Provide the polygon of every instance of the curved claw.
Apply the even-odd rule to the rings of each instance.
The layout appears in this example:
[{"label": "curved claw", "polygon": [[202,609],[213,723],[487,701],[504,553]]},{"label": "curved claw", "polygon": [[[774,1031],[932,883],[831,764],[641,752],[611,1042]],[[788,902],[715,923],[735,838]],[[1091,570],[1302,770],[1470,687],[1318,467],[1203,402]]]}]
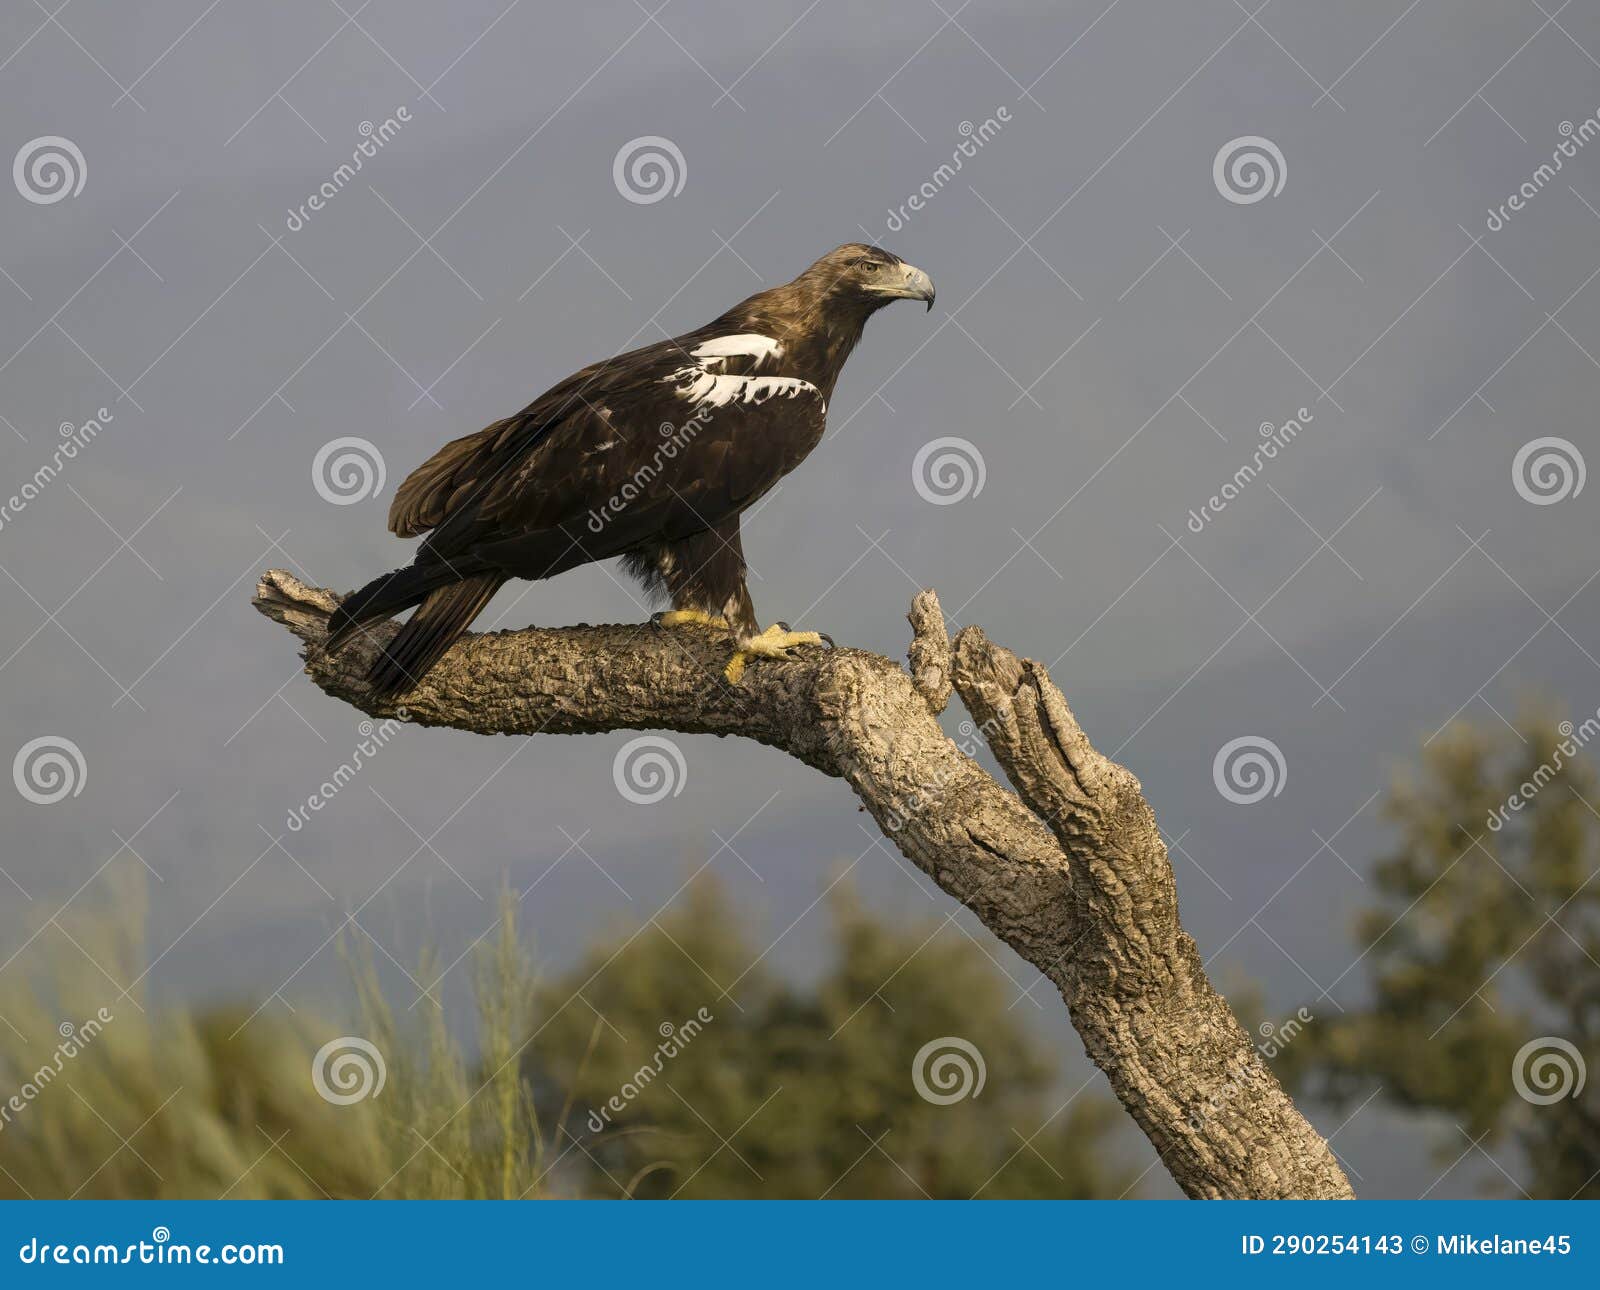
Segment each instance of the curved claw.
[{"label": "curved claw", "polygon": [[[825,642],[829,649],[836,648],[835,642],[829,634],[821,632],[815,632],[822,642]],[[776,622],[775,626],[786,633],[792,632],[792,627],[788,622],[781,620]]]},{"label": "curved claw", "polygon": [[832,640],[816,632],[794,632],[785,624],[779,623],[756,635],[741,637],[738,641],[738,648],[725,669],[725,677],[731,684],[739,684],[747,663],[759,658],[785,660],[791,658],[791,651],[808,646],[820,646],[825,639],[832,648]]}]

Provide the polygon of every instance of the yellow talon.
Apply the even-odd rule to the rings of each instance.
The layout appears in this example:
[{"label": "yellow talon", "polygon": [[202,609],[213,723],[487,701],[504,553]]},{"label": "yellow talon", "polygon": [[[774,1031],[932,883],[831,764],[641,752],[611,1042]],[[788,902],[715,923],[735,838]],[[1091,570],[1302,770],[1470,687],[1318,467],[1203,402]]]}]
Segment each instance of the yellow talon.
[{"label": "yellow talon", "polygon": [[755,658],[767,658],[788,659],[793,649],[806,645],[820,645],[823,637],[817,632],[793,632],[779,626],[774,626],[758,635],[740,640],[738,649],[725,669],[725,676],[730,684],[738,684],[744,672],[747,662]]}]

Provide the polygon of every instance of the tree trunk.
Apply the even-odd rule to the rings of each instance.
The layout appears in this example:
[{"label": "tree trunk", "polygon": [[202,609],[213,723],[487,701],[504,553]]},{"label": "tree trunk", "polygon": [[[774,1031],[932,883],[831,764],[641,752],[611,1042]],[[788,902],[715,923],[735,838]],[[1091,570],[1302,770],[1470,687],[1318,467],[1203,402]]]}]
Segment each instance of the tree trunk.
[{"label": "tree trunk", "polygon": [[[1196,947],[1179,922],[1174,878],[1163,841],[1135,776],[1095,751],[1043,667],[990,643],[979,628],[965,628],[952,647],[935,594],[925,590],[913,601],[910,674],[886,657],[851,649],[809,651],[792,661],[757,661],[734,686],[721,678],[731,647],[726,634],[690,628],[583,626],[471,635],[462,639],[400,703],[374,701],[360,679],[397,624],[382,623],[330,658],[320,646],[338,597],[274,569],[258,585],[254,605],[306,642],[307,673],[322,690],[371,715],[486,734],[586,733],[649,728],[750,737],[846,782],[901,851],[1058,987],[1088,1052],[1187,1195],[1210,1198],[1348,1198],[1353,1191],[1328,1146],[1294,1106],[1204,972]],[[953,685],[1016,792],[996,783],[938,724]]]}]

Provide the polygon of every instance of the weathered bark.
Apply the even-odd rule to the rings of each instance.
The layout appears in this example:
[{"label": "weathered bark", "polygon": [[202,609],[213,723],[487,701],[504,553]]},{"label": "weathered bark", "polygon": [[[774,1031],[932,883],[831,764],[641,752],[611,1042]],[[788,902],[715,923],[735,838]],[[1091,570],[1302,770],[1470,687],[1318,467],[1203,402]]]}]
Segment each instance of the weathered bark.
[{"label": "weathered bark", "polygon": [[[1086,1048],[1185,1193],[1195,1197],[1344,1198],[1353,1192],[1327,1144],[1297,1111],[1205,974],[1193,941],[1179,924],[1174,878],[1166,851],[1136,777],[1094,750],[1044,669],[992,644],[971,626],[950,645],[936,597],[926,590],[913,601],[912,673],[880,655],[844,648],[753,664],[736,687],[720,677],[730,649],[726,635],[695,629],[587,625],[471,635],[460,642],[400,705],[372,700],[361,679],[373,654],[398,628],[387,622],[330,658],[320,647],[337,596],[274,569],[261,579],[254,604],[306,642],[307,672],[319,688],[367,713],[487,734],[584,733],[646,728],[742,736],[769,745],[848,783],[900,850],[1059,988]],[[1017,792],[996,783],[937,723],[954,685]]]}]

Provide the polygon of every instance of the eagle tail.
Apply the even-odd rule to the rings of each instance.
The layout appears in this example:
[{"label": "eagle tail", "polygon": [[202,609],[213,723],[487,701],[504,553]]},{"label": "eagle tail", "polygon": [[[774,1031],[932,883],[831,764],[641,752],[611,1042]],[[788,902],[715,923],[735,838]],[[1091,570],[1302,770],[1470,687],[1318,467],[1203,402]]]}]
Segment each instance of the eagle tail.
[{"label": "eagle tail", "polygon": [[413,689],[466,630],[506,579],[500,573],[483,573],[428,591],[414,615],[404,624],[369,670],[367,680],[375,697],[395,698]]},{"label": "eagle tail", "polygon": [[435,588],[460,579],[461,573],[443,564],[420,565],[415,564],[382,575],[348,596],[330,616],[324,648],[330,652],[338,651],[366,623],[384,619],[420,603]]}]

